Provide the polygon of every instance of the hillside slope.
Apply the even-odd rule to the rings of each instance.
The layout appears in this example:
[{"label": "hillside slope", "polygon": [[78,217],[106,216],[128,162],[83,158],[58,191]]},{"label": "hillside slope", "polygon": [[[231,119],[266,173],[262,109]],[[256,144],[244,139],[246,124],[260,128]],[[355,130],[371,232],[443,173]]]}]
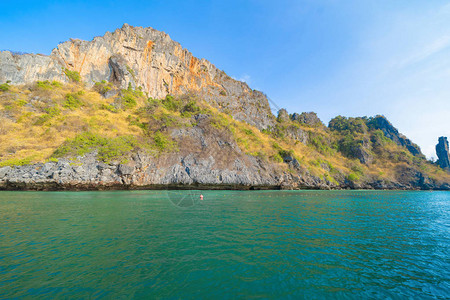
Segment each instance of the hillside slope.
[{"label": "hillside slope", "polygon": [[121,89],[116,97],[105,97],[112,85],[108,83],[100,83],[89,89],[80,84],[62,84],[55,81],[21,86],[2,85],[0,95],[0,189],[90,189],[117,188],[162,188],[168,185],[181,188],[191,186],[214,188],[369,188],[392,189],[449,189],[450,175],[428,161],[420,154],[413,155],[406,146],[396,142],[398,135],[388,138],[378,124],[383,117],[350,119],[338,117],[330,121],[330,128],[325,127],[312,113],[288,115],[281,112],[274,126],[264,131],[221,112],[193,93],[156,99],[146,96],[141,90]]},{"label": "hillside slope", "polygon": [[355,118],[336,117],[326,126],[312,113],[291,114],[281,109],[277,117],[271,114],[267,99],[261,92],[251,90],[246,84],[232,79],[205,60],[198,60],[165,34],[150,28],[135,28],[124,24],[124,27],[90,42],[74,40],[59,45],[50,56],[30,55],[14,55],[9,52],[0,52],[0,189],[98,189],[121,188],[322,188],[415,189],[450,189],[450,174],[424,158],[418,146],[404,136],[383,116]]}]

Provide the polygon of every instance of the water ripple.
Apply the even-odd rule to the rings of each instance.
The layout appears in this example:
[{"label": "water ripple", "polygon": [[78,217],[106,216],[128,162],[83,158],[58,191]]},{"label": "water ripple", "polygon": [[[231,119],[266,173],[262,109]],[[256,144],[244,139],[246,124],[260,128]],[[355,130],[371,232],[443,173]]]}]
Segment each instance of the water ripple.
[{"label": "water ripple", "polygon": [[129,192],[40,192],[0,192],[0,298],[273,298],[324,299],[399,298],[450,299],[450,192],[325,191],[202,191],[205,201],[192,200],[192,206],[179,208],[174,204],[173,195],[198,194],[189,191],[172,193],[169,200],[165,191],[135,191]]}]

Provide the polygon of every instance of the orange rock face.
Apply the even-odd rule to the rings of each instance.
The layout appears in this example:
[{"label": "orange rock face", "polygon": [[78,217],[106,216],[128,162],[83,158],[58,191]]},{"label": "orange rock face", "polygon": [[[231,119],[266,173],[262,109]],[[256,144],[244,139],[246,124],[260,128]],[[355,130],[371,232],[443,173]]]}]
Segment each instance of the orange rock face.
[{"label": "orange rock face", "polygon": [[[139,87],[151,97],[156,98],[163,98],[168,94],[177,95],[189,92],[196,92],[212,105],[225,110],[238,119],[246,121],[261,128],[265,128],[271,125],[273,121],[267,99],[262,93],[250,89],[247,84],[234,80],[205,59],[199,59],[195,57],[178,43],[174,41],[165,33],[149,28],[133,27],[126,24],[113,32],[107,32],[104,36],[96,37],[91,41],[72,39],[59,45],[52,52],[50,56],[45,58],[43,63],[34,57],[25,55],[19,59],[11,59],[4,54],[13,73],[3,74],[0,69],[0,77],[13,77],[13,83],[26,83],[38,80],[51,80],[68,81],[63,71],[66,68],[80,73],[82,79],[89,87],[102,80],[111,81],[120,88],[126,88],[130,85],[135,88]],[[27,65],[39,64],[38,68],[31,69],[26,73],[15,73],[14,68],[20,69],[26,60]]]}]

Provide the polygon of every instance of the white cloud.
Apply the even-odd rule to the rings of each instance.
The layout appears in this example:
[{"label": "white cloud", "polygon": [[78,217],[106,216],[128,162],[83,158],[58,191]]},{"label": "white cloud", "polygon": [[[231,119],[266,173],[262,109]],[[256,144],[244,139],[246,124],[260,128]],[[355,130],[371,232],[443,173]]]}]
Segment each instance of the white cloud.
[{"label": "white cloud", "polygon": [[446,35],[439,37],[433,41],[429,44],[425,45],[419,50],[412,50],[408,57],[398,62],[397,65],[398,68],[403,68],[422,61],[443,50],[450,46],[450,35]]},{"label": "white cloud", "polygon": [[250,85],[251,81],[251,76],[245,73],[243,74],[242,75],[238,77],[232,76],[230,77],[232,78],[239,81],[245,82]]},{"label": "white cloud", "polygon": [[237,80],[245,82],[248,84],[252,83],[251,82],[251,76],[247,74],[244,74]]}]

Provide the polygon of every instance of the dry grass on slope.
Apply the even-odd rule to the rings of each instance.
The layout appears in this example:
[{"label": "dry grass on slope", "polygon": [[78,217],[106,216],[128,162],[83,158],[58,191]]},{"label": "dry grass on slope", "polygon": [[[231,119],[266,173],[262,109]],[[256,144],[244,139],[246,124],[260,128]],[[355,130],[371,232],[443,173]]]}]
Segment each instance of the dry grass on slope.
[{"label": "dry grass on slope", "polygon": [[126,153],[141,148],[155,155],[178,150],[177,141],[172,138],[170,132],[176,128],[197,126],[196,116],[200,114],[208,115],[210,119],[210,126],[228,133],[244,153],[276,165],[280,168],[293,173],[300,170],[290,170],[290,165],[282,160],[287,156],[291,156],[298,161],[302,171],[332,182],[341,181],[346,178],[352,181],[385,180],[394,181],[397,175],[397,170],[405,166],[419,170],[439,181],[450,182],[450,174],[425,161],[411,156],[405,149],[387,141],[378,149],[373,149],[374,162],[366,166],[357,159],[345,156],[338,150],[337,144],[340,137],[325,127],[313,127],[294,124],[287,124],[301,130],[309,139],[305,144],[282,134],[282,130],[273,130],[261,131],[247,123],[234,120],[232,116],[219,111],[194,95],[188,94],[175,98],[169,95],[164,99],[150,99],[138,89],[134,90],[130,88],[108,98],[101,96],[112,90],[109,83],[98,83],[90,90],[79,84],[63,84],[56,82],[37,82],[36,84],[24,86],[10,86],[5,84],[0,86],[0,166],[26,164],[56,159],[62,156],[83,154],[96,149],[103,160],[121,159]]}]

